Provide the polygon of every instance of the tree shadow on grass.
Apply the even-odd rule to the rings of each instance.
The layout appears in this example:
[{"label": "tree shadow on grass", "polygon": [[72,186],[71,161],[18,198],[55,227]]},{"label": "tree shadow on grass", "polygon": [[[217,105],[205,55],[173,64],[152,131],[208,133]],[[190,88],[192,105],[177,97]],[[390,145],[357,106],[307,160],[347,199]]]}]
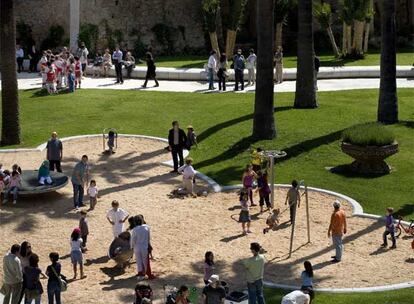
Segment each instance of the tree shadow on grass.
[{"label": "tree shadow on grass", "polygon": [[394,212],[395,218],[402,217],[404,217],[408,215],[414,214],[414,204],[412,203],[405,203],[404,205],[399,208],[399,209]]}]

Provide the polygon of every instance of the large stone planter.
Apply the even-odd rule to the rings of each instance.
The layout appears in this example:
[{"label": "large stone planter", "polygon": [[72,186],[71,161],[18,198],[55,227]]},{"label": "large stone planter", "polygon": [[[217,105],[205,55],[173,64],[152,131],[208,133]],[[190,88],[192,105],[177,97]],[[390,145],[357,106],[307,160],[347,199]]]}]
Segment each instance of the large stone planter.
[{"label": "large stone planter", "polygon": [[386,174],[390,173],[390,167],[384,160],[388,157],[398,152],[398,143],[395,141],[394,143],[389,145],[383,146],[360,146],[345,142],[342,142],[341,146],[341,150],[346,154],[350,156],[356,160],[349,166],[351,170],[356,173],[370,175],[377,175]]}]

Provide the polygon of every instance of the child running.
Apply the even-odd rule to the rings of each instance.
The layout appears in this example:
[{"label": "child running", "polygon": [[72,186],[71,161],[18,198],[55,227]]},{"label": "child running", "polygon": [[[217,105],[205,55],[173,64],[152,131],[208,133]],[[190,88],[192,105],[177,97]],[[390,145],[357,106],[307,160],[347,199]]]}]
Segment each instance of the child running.
[{"label": "child running", "polygon": [[87,191],[89,197],[90,205],[90,210],[94,210],[95,207],[97,203],[98,193],[98,189],[95,180],[91,180],[90,183],[90,185]]},{"label": "child running", "polygon": [[253,171],[253,169],[252,165],[247,165],[242,177],[242,183],[244,188],[248,190],[247,191],[248,196],[250,199],[251,206],[257,206],[253,201],[253,183],[255,178],[257,178],[257,174]]},{"label": "child running", "polygon": [[267,227],[263,229],[263,234],[265,234],[274,228],[279,224],[279,221],[280,209],[273,209],[273,210],[270,214],[266,220],[266,223]]},{"label": "child running", "polygon": [[83,249],[83,245],[82,247],[83,241],[81,237],[80,238],[81,232],[80,228],[75,228],[72,233],[71,235],[71,239],[70,243],[71,247],[71,262],[73,265],[73,269],[74,275],[73,279],[77,279],[77,266],[79,263],[80,271],[80,277],[81,279],[85,278],[83,271],[83,255],[82,251]]},{"label": "child running", "polygon": [[268,177],[266,172],[260,171],[259,170],[257,182],[258,186],[257,190],[255,190],[259,192],[260,201],[259,199],[260,211],[261,212],[263,212],[263,207],[266,202],[267,211],[268,210],[270,210],[271,206],[270,200],[270,196],[271,190],[268,183]]},{"label": "child running", "polygon": [[[248,189],[243,188],[240,192],[240,196],[239,200],[240,200],[241,209],[239,217],[239,221],[242,225],[242,230],[243,234],[251,233],[250,228],[250,224],[251,220],[249,211],[248,198]],[[247,225],[247,229],[246,231],[246,227]]]}]

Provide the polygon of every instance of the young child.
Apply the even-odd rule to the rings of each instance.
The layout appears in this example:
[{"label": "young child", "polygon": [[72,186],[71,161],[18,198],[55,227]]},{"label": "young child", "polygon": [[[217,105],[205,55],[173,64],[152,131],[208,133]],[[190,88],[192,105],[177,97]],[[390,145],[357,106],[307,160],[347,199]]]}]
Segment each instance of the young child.
[{"label": "young child", "polygon": [[267,227],[263,229],[263,234],[265,234],[274,228],[279,224],[279,221],[280,209],[276,208],[278,209],[273,209],[273,210],[269,215],[266,220],[266,223]]},{"label": "young child", "polygon": [[69,64],[68,65],[68,72],[67,77],[68,91],[69,93],[73,93],[75,90],[76,89],[75,84],[74,64],[73,58],[71,58],[71,60]]},{"label": "young child", "polygon": [[203,278],[205,285],[209,285],[209,278],[213,275],[215,270],[214,261],[214,256],[213,252],[209,251],[208,250],[205,254],[204,269],[204,278]]},{"label": "young child", "polygon": [[98,189],[96,185],[96,181],[91,179],[89,187],[87,191],[88,195],[89,195],[90,205],[90,210],[94,210],[95,207],[97,203],[98,193]]},{"label": "young child", "polygon": [[115,146],[115,139],[116,135],[114,131],[113,132],[112,130],[108,132],[108,139],[107,144],[109,148],[109,152],[112,154],[115,152],[113,151]]},{"label": "young child", "polygon": [[119,202],[115,200],[111,203],[112,208],[107,212],[107,219],[109,222],[113,227],[113,234],[114,238],[118,237],[118,235],[124,231],[124,222],[128,219],[129,215],[126,211],[121,208],[119,208]]},{"label": "young child", "polygon": [[394,226],[394,219],[393,215],[394,209],[391,207],[387,207],[389,208],[386,208],[387,213],[386,216],[386,221],[385,230],[383,234],[383,242],[382,247],[386,248],[388,244],[387,240],[387,236],[390,234],[392,242],[392,246],[389,248],[394,249],[396,248],[395,227]]},{"label": "young child", "polygon": [[51,185],[53,183],[52,179],[50,175],[49,162],[48,160],[44,160],[38,171],[38,182],[40,185],[44,185],[46,181],[47,185]]},{"label": "young child", "polygon": [[79,228],[75,228],[72,233],[71,236],[70,242],[71,250],[70,257],[71,255],[71,262],[73,266],[73,270],[74,274],[73,280],[77,278],[77,265],[79,264],[80,269],[80,273],[81,279],[85,278],[83,271],[83,255],[82,251],[83,245],[82,247],[83,242],[82,238],[80,236],[81,232]]},{"label": "young child", "polygon": [[12,171],[16,171],[20,174],[22,174],[22,170],[20,166],[17,164],[13,164],[12,169]]},{"label": "young child", "polygon": [[191,150],[191,147],[195,145],[197,148],[197,137],[194,131],[194,129],[192,125],[189,125],[187,128],[187,139],[186,146],[187,150]]},{"label": "young child", "polygon": [[[251,233],[250,228],[250,224],[251,220],[250,215],[248,201],[249,197],[248,193],[248,189],[244,188],[240,191],[240,197],[239,197],[241,208],[240,214],[239,217],[239,221],[242,225],[242,228],[243,234]],[[246,227],[247,225],[247,229],[246,231]]]},{"label": "young child", "polygon": [[309,294],[311,301],[312,301],[314,297],[313,284],[313,268],[311,262],[307,261],[305,261],[304,264],[304,271],[302,271],[301,276],[301,280],[302,284],[301,289],[306,289],[310,292],[307,294]]},{"label": "young child", "polygon": [[196,172],[192,165],[193,161],[193,159],[189,157],[185,159],[185,165],[177,169],[179,174],[180,172],[183,176],[183,186],[188,194],[192,195],[194,197],[196,196],[194,192],[194,181],[193,183],[196,173]]},{"label": "young child", "polygon": [[290,213],[290,221],[292,224],[295,219],[296,209],[296,207],[299,208],[300,206],[300,194],[298,188],[298,182],[295,180],[293,180],[291,185],[292,185],[288,192],[286,197],[285,204],[289,203]]},{"label": "young child", "polygon": [[86,248],[87,238],[89,233],[89,229],[87,216],[87,212],[86,210],[82,210],[80,213],[80,217],[81,216],[79,221],[80,235],[82,239],[83,242],[82,243],[83,250],[85,251],[88,249]]},{"label": "young child", "polygon": [[63,81],[63,75],[64,69],[65,67],[63,58],[61,56],[57,55],[54,63],[56,68],[56,88],[57,90],[61,89]]},{"label": "young child", "polygon": [[13,194],[13,204],[15,204],[17,203],[18,191],[21,186],[21,178],[19,173],[17,172],[19,171],[14,170],[11,175],[11,177],[9,181],[8,187],[4,194],[4,197],[3,204],[6,204],[8,201],[8,199],[10,192]]},{"label": "young child", "polygon": [[259,172],[262,168],[263,154],[263,150],[260,148],[256,148],[258,149],[254,149],[251,154],[251,161],[252,167],[254,172],[258,174]]},{"label": "young child", "polygon": [[74,64],[75,82],[75,90],[76,88],[76,87],[81,88],[81,84],[82,74],[81,63],[78,56],[77,58],[75,55],[74,60],[75,60]]},{"label": "young child", "polygon": [[247,189],[248,195],[249,199],[250,197],[251,206],[256,206],[253,201],[253,183],[255,178],[257,178],[257,174],[253,171],[253,169],[252,165],[247,165],[244,171],[242,178],[242,183],[244,188]]},{"label": "young child", "polygon": [[45,72],[46,70],[46,87],[49,94],[53,94],[56,93],[55,84],[55,80],[56,72],[51,62],[48,62],[47,65]]},{"label": "young child", "polygon": [[259,171],[258,176],[257,182],[258,186],[257,190],[255,190],[259,192],[260,201],[259,202],[260,208],[260,212],[263,212],[263,207],[265,203],[268,210],[271,208],[270,197],[271,190],[269,186],[268,181],[267,173],[265,172]]},{"label": "young child", "polygon": [[46,77],[47,79],[46,71],[48,60],[47,53],[48,52],[44,51],[41,58],[39,64],[40,62],[40,72],[42,76],[42,88],[46,88]]}]

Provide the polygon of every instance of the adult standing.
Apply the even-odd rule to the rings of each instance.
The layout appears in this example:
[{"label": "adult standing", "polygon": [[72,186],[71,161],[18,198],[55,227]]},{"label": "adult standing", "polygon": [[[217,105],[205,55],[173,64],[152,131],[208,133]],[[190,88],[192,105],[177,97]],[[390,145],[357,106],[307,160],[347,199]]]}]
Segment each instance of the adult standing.
[{"label": "adult standing", "polygon": [[71,179],[73,187],[74,198],[74,206],[77,210],[80,207],[84,206],[83,202],[84,190],[84,185],[88,183],[89,175],[88,155],[83,155],[80,161],[74,167]]},{"label": "adult standing", "polygon": [[243,55],[242,54],[242,50],[238,49],[237,53],[233,58],[235,74],[235,91],[239,91],[239,85],[240,83],[240,88],[243,92],[244,88],[244,75],[245,63],[245,59]]},{"label": "adult standing", "polygon": [[40,279],[40,275],[42,278],[46,278],[39,267],[39,258],[36,254],[32,254],[29,259],[29,266],[26,266],[23,270],[24,275],[26,279],[25,294],[25,304],[31,304],[34,299],[35,304],[41,304],[41,296],[43,293],[43,288]]},{"label": "adult standing", "polygon": [[150,227],[146,224],[144,222],[142,217],[139,216],[135,218],[136,226],[132,229],[131,234],[131,247],[133,250],[135,255],[137,267],[137,276],[138,280],[144,279],[148,269],[149,250],[150,238]]},{"label": "adult standing", "polygon": [[[180,167],[184,165],[184,163],[183,150],[187,141],[187,137],[184,131],[185,130],[180,129],[178,121],[173,121],[172,124],[172,129],[169,130],[168,140],[169,144],[169,150],[171,151],[173,160],[174,168],[175,169],[171,172],[177,174],[178,170],[179,165]],[[179,164],[178,161],[178,157],[179,159]]]},{"label": "adult standing", "polygon": [[275,80],[276,84],[282,83],[283,81],[283,51],[281,46],[278,46],[274,56],[275,70]]},{"label": "adult standing", "polygon": [[57,261],[59,261],[59,254],[56,252],[52,252],[48,255],[52,265],[47,266],[46,273],[48,277],[47,289],[48,299],[49,304],[53,304],[55,299],[57,304],[61,304],[61,282],[60,284],[61,276],[61,264]]},{"label": "adult standing", "polygon": [[208,89],[210,90],[214,90],[214,76],[215,72],[217,69],[217,64],[216,53],[213,49],[210,53],[210,54],[207,65],[207,72],[209,87]]},{"label": "adult standing", "polygon": [[254,53],[254,49],[250,49],[250,53],[246,61],[247,61],[246,67],[248,71],[248,82],[247,86],[256,84],[255,83],[255,78],[256,78],[255,74],[255,70],[256,66],[257,58],[256,54]]},{"label": "adult standing", "polygon": [[62,172],[61,166],[61,162],[63,154],[63,147],[62,143],[60,139],[58,139],[58,135],[57,132],[52,132],[51,137],[52,138],[48,140],[46,148],[47,153],[46,157],[49,162],[49,170],[54,172],[55,168],[57,172]]},{"label": "adult standing", "polygon": [[221,286],[220,280],[218,275],[213,274],[209,279],[208,281],[209,285],[205,286],[202,292],[203,302],[203,304],[223,304],[225,299],[226,294],[225,290],[223,286]]},{"label": "adult standing", "polygon": [[142,87],[145,88],[147,87],[148,80],[153,79],[155,82],[155,87],[159,87],[159,83],[157,79],[156,78],[156,68],[153,56],[151,52],[147,52],[146,55],[147,72],[146,73],[145,81]]},{"label": "adult standing", "polygon": [[10,252],[3,258],[3,285],[0,292],[4,294],[4,299],[3,304],[19,304],[20,296],[22,290],[23,280],[23,275],[22,271],[21,262],[17,255],[20,249],[20,245],[14,244],[11,248]]},{"label": "adult standing", "polygon": [[24,52],[20,44],[17,44],[16,47],[16,59],[18,68],[18,72],[19,74],[22,70],[23,72],[23,64],[24,56]]},{"label": "adult standing", "polygon": [[317,81],[317,76],[319,71],[320,65],[320,61],[319,56],[318,58],[315,54],[314,56],[314,80],[315,90],[318,90]]},{"label": "adult standing", "polygon": [[249,300],[249,304],[264,304],[265,302],[263,291],[263,283],[264,267],[266,260],[264,256],[260,252],[261,248],[260,244],[256,243],[251,243],[250,247],[251,253],[254,255],[244,261],[244,265],[246,270],[246,276],[248,291]]},{"label": "adult standing", "polygon": [[310,304],[310,297],[308,293],[309,291],[306,289],[302,289],[300,290],[296,290],[289,293],[282,298],[282,300],[281,304]]},{"label": "adult standing", "polygon": [[333,205],[334,210],[331,216],[330,224],[328,230],[328,237],[332,237],[333,244],[336,252],[335,256],[332,256],[333,260],[331,261],[335,263],[341,261],[343,252],[343,243],[342,239],[343,235],[347,233],[347,229],[346,216],[345,211],[341,209],[341,205],[339,201],[336,200]]},{"label": "adult standing", "polygon": [[116,48],[112,55],[112,59],[114,66],[115,64],[116,78],[116,84],[121,83],[119,84],[123,84],[122,67],[123,59],[123,54],[118,45]]},{"label": "adult standing", "polygon": [[88,62],[88,58],[89,52],[84,42],[80,42],[80,44],[78,49],[76,52],[76,57],[78,57],[81,63],[82,75],[86,76],[86,69]]},{"label": "adult standing", "polygon": [[36,46],[33,42],[30,48],[29,47],[28,56],[30,60],[29,72],[32,73],[32,72],[35,73],[37,72],[37,66],[39,59],[39,52],[36,48]]},{"label": "adult standing", "polygon": [[226,91],[226,79],[228,76],[227,70],[228,66],[228,64],[227,57],[225,53],[222,53],[219,60],[218,67],[217,78],[218,76],[219,91],[224,90],[222,91]]}]

